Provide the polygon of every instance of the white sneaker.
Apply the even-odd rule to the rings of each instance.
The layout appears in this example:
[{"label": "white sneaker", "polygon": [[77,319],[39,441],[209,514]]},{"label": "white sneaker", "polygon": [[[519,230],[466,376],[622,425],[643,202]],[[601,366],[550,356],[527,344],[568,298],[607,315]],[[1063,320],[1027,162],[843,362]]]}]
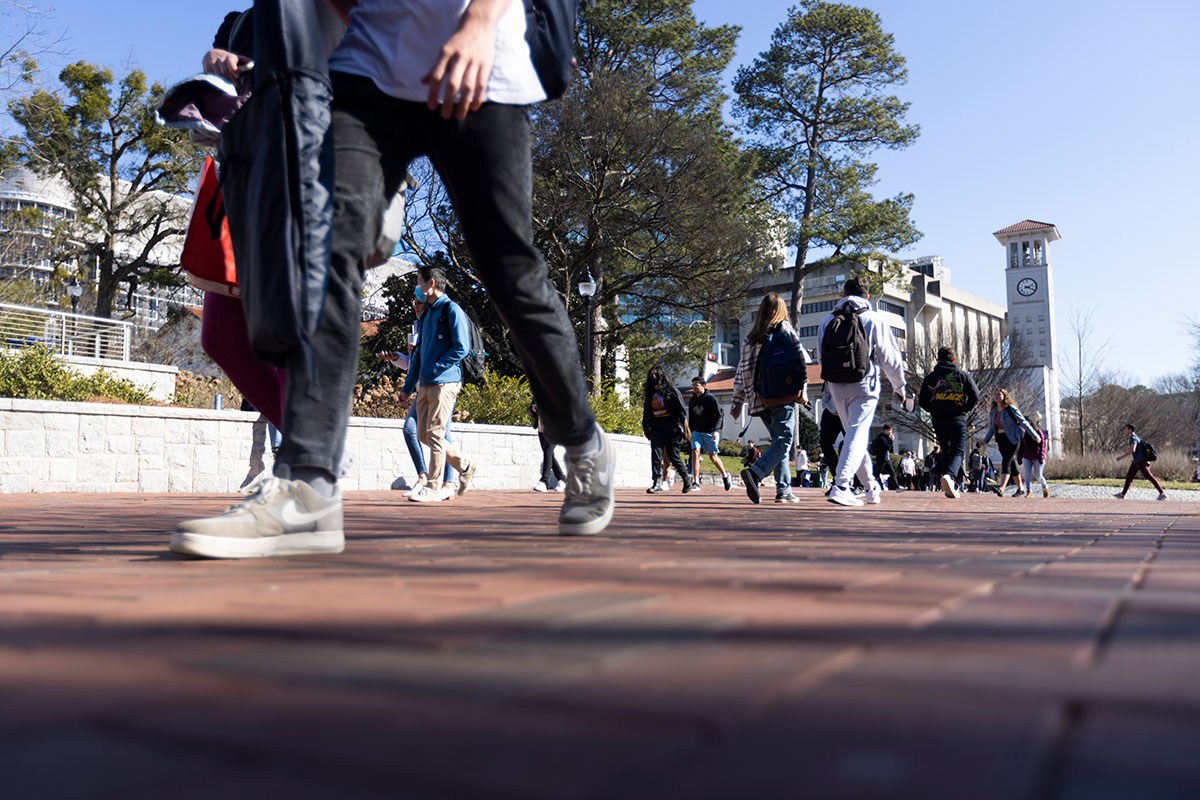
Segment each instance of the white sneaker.
[{"label": "white sneaker", "polygon": [[545,481],[538,480],[532,487],[535,492],[544,493],[550,491]]},{"label": "white sneaker", "polygon": [[418,479],[413,487],[403,494],[405,498],[411,500],[425,488],[427,484],[424,479]]},{"label": "white sneaker", "polygon": [[954,484],[953,480],[949,474],[944,474],[941,479],[941,486],[946,497],[954,499],[958,498],[960,494]]},{"label": "white sneaker", "polygon": [[476,459],[470,462],[465,470],[460,473],[457,493],[461,497],[469,488],[472,480],[477,472],[478,464],[478,460]]},{"label": "white sneaker", "polygon": [[597,426],[596,430],[599,443],[596,451],[573,460],[568,456],[566,460],[568,472],[564,500],[558,523],[559,533],[563,535],[586,535],[597,534],[604,530],[611,521],[614,507],[614,479],[616,455],[608,435]]},{"label": "white sneaker", "polygon": [[440,489],[435,490],[428,486],[424,486],[408,497],[409,501],[422,503],[435,502],[439,502],[447,500],[454,496],[454,488],[450,485],[443,485]]},{"label": "white sneaker", "polygon": [[561,493],[565,493],[566,483],[565,477],[563,480],[558,481],[555,487],[554,491]]},{"label": "white sneaker", "polygon": [[863,498],[866,504],[881,504],[881,495],[883,490],[881,486],[878,482],[873,481],[871,485],[867,490]]},{"label": "white sneaker", "polygon": [[856,507],[863,506],[864,502],[856,496],[852,490],[848,488],[844,489],[834,486],[827,497],[828,501],[834,503],[844,506],[851,507]]},{"label": "white sneaker", "polygon": [[238,558],[312,554],[337,554],[344,550],[342,502],[340,488],[335,488],[334,496],[327,499],[303,481],[283,479],[272,475],[262,478],[252,496],[216,517],[194,519],[180,522],[168,546],[175,553],[211,558]]}]

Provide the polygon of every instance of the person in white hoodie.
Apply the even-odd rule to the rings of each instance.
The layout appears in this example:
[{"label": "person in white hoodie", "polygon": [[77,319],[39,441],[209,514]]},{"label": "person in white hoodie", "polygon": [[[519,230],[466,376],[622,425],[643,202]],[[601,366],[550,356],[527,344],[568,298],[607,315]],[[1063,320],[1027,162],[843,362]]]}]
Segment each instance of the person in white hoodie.
[{"label": "person in white hoodie", "polygon": [[818,343],[822,374],[835,410],[845,429],[845,438],[834,477],[834,484],[828,496],[829,501],[844,506],[860,506],[865,503],[854,494],[851,483],[856,473],[867,490],[864,501],[871,504],[880,504],[882,491],[873,474],[868,448],[871,427],[881,390],[881,378],[886,375],[901,402],[905,397],[905,367],[902,353],[889,327],[870,307],[868,285],[865,278],[852,277],[844,283],[842,298],[818,328]]}]

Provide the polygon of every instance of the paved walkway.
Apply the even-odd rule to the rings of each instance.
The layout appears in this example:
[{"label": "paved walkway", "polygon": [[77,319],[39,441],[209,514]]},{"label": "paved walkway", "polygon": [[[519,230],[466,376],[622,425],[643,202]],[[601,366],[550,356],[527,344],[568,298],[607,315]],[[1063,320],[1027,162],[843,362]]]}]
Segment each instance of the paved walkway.
[{"label": "paved walkway", "polygon": [[807,489],[799,506],[750,505],[741,494],[706,489],[699,495],[622,493],[616,522],[604,536],[569,540],[551,534],[559,495],[479,491],[434,507],[399,502],[398,493],[362,493],[349,499],[347,553],[334,557],[228,562],[188,561],[165,552],[167,534],[176,519],[219,510],[228,500],[214,496],[0,496],[0,797],[25,798],[801,798],[1028,798],[1032,800],[1196,798],[1200,783],[1200,504],[970,497],[954,502],[927,493],[888,494],[882,507],[843,511]]}]

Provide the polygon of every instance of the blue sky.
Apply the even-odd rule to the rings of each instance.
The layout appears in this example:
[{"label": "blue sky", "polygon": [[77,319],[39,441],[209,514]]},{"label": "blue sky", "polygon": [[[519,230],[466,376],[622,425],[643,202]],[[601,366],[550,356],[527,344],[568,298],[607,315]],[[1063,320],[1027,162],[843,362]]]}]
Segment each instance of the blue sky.
[{"label": "blue sky", "polygon": [[[923,128],[918,143],[904,151],[880,153],[879,194],[915,193],[914,220],[926,236],[903,256],[940,254],[961,288],[1004,303],[1004,254],[991,232],[1026,218],[1055,223],[1064,238],[1052,245],[1060,346],[1069,334],[1067,320],[1072,306],[1094,307],[1098,339],[1111,338],[1110,366],[1141,382],[1185,369],[1194,355],[1182,318],[1198,313],[1195,236],[1200,230],[1200,106],[1194,101],[1200,81],[1200,51],[1193,38],[1200,25],[1200,4],[1192,0],[1037,2],[976,3],[951,0],[869,0],[909,63],[909,82],[897,92],[912,104],[908,118]],[[51,25],[66,29],[69,58],[144,69],[153,80],[168,82],[194,72],[223,14],[240,6],[206,0],[186,2],[58,0]],[[791,3],[780,0],[696,0],[696,15],[707,23],[741,25],[736,63],[749,63],[765,46]]]}]

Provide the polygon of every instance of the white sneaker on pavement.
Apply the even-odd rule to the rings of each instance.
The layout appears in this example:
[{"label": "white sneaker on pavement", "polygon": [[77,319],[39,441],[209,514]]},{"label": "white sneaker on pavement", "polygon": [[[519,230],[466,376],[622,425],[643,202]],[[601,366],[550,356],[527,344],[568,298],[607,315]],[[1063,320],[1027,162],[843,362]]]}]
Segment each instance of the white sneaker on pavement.
[{"label": "white sneaker on pavement", "polygon": [[465,470],[460,473],[457,493],[461,497],[469,488],[472,480],[477,472],[478,464],[478,460],[472,460],[467,466]]},{"label": "white sneaker on pavement", "polygon": [[336,489],[333,497],[327,499],[303,481],[285,479],[272,475],[261,478],[255,490],[246,500],[229,508],[221,516],[180,521],[168,547],[175,553],[211,558],[238,558],[314,554],[337,554],[344,550],[342,502],[340,489]]},{"label": "white sneaker on pavement", "polygon": [[863,501],[867,504],[872,504],[876,505],[881,504],[881,495],[883,490],[881,486],[878,482],[874,481],[864,494]]},{"label": "white sneaker on pavement", "polygon": [[535,492],[544,493],[550,491],[544,481],[539,480],[532,487]]},{"label": "white sneaker on pavement", "polygon": [[845,489],[835,486],[830,491],[827,499],[830,502],[849,507],[856,507],[863,506],[864,502],[855,495],[852,489],[847,488]]},{"label": "white sneaker on pavement", "polygon": [[567,473],[564,501],[558,522],[560,535],[588,535],[597,534],[604,530],[612,519],[614,506],[613,485],[616,460],[616,455],[608,434],[597,426],[598,447],[592,452],[574,459],[568,455],[566,459]]},{"label": "white sneaker on pavement", "polygon": [[946,497],[954,499],[958,498],[960,494],[954,484],[953,480],[949,474],[943,474],[941,478],[941,486]]},{"label": "white sneaker on pavement", "polygon": [[454,495],[454,486],[447,484],[443,484],[442,488],[435,490],[429,486],[423,486],[407,498],[413,502],[425,503],[432,502],[439,502],[451,499]]}]

